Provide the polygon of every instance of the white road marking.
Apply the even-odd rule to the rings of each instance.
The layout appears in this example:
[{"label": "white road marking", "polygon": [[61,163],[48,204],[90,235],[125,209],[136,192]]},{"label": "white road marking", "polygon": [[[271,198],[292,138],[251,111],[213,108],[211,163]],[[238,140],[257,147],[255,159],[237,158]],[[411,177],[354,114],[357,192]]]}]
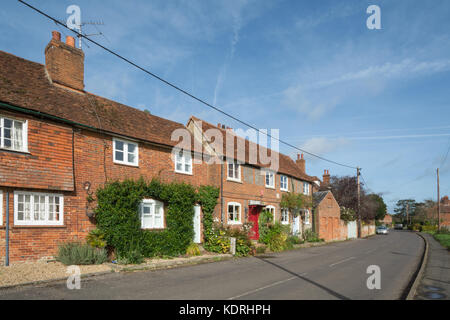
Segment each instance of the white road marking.
[{"label": "white road marking", "polygon": [[[268,288],[273,287],[280,284],[290,281],[294,279],[296,279],[299,277],[293,277],[273,283],[269,285],[252,290],[244,293],[227,299],[228,300],[232,300],[254,293],[261,291]],[[306,275],[306,273],[303,273],[299,275],[302,276]]]},{"label": "white road marking", "polygon": [[337,262],[330,265],[328,266],[331,267],[332,267],[339,264],[350,260],[355,259],[355,257],[351,257],[346,259],[345,259]]}]

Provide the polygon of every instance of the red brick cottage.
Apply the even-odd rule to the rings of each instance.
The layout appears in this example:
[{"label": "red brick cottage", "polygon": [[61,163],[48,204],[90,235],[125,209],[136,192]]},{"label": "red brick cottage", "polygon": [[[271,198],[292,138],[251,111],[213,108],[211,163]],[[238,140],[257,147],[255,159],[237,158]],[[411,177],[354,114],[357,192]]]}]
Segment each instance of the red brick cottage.
[{"label": "red brick cottage", "polygon": [[[216,208],[215,215],[216,221],[231,226],[240,226],[251,221],[253,225],[252,239],[258,239],[258,218],[262,209],[267,209],[272,211],[275,220],[285,224],[290,224],[292,232],[300,234],[302,230],[302,223],[305,230],[312,228],[312,207],[307,207],[301,212],[292,212],[280,206],[282,195],[289,192],[301,193],[309,197],[312,203],[312,184],[317,178],[307,175],[305,171],[305,160],[301,154],[295,163],[290,157],[279,153],[279,167],[277,171],[270,170],[268,165],[263,163],[258,155],[261,148],[271,156],[274,151],[267,149],[235,134],[232,129],[220,124],[216,126],[192,116],[187,126],[196,139],[212,154],[221,160],[219,164],[210,165],[219,177],[221,192],[219,208]],[[211,143],[211,133],[219,133],[222,137],[222,144],[213,138]],[[245,153],[239,157],[238,150],[238,145],[245,146]],[[229,143],[234,147],[234,152],[226,153]],[[252,149],[256,154],[255,161],[251,161],[251,155]]]},{"label": "red brick cottage", "polygon": [[[185,129],[184,125],[176,123],[89,93],[84,88],[84,52],[74,47],[74,38],[68,37],[66,43],[61,42],[59,33],[53,31],[53,37],[45,49],[45,65],[25,60],[0,50],[0,256],[0,260],[4,261],[6,246],[5,236],[6,212],[9,212],[10,233],[9,248],[11,263],[54,256],[58,243],[85,237],[94,226],[89,217],[93,209],[87,200],[88,195],[106,182],[119,179],[143,177],[149,179],[157,176],[163,181],[181,181],[194,185],[216,185],[220,178],[205,164],[192,163],[192,154],[178,154],[174,164],[171,155],[172,149],[178,143],[170,138],[176,129]],[[147,217],[142,220],[151,227],[156,220]],[[9,193],[9,208],[6,208],[6,197]]]}]

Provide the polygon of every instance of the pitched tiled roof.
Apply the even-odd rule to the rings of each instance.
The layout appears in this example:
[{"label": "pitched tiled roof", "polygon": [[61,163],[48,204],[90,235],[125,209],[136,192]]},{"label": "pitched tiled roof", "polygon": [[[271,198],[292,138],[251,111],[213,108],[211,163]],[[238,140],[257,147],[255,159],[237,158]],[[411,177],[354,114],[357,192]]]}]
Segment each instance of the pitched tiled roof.
[{"label": "pitched tiled roof", "polygon": [[174,146],[178,142],[170,140],[173,130],[185,128],[183,124],[177,123],[107,99],[88,93],[83,93],[70,90],[52,84],[46,72],[44,65],[26,60],[0,50],[0,102],[36,111],[61,118],[108,132],[137,139],[170,146]]},{"label": "pitched tiled roof", "polygon": [[314,206],[316,206],[322,202],[322,201],[327,195],[330,191],[321,191],[313,193],[313,198]]},{"label": "pitched tiled roof", "polygon": [[[267,150],[267,155],[270,156],[274,151],[270,149],[267,149],[253,142],[238,136],[232,132],[232,136],[234,140],[234,159],[238,160],[243,161],[244,159],[239,159],[237,151],[238,145],[238,141],[245,143],[245,162],[259,167],[266,168],[270,167],[270,165],[265,164],[260,160],[259,155],[259,148],[264,152]],[[312,182],[315,181],[315,177],[310,176],[305,173],[301,172],[297,165],[289,156],[279,153],[279,168],[278,172],[297,178],[301,180]],[[227,138],[231,136],[226,134],[228,130],[220,128],[209,123],[193,116],[190,119],[196,122],[201,122],[203,132],[204,132],[210,129],[216,129],[222,131],[223,141],[223,153],[226,153]],[[257,150],[257,163],[250,163],[249,149],[250,151],[252,146],[254,149],[252,150]],[[215,149],[220,151],[220,147]],[[214,140],[211,144],[214,145]]]}]

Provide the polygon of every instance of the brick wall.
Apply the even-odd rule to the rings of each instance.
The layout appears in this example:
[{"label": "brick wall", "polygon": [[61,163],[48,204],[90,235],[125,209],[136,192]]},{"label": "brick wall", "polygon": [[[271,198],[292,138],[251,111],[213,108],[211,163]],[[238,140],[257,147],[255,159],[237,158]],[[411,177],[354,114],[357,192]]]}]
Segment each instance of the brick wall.
[{"label": "brick wall", "polygon": [[[30,260],[45,259],[55,255],[58,243],[84,238],[95,226],[86,214],[87,194],[83,187],[86,181],[90,182],[92,193],[106,181],[121,180],[128,178],[137,179],[143,177],[149,180],[156,176],[165,182],[185,182],[195,186],[206,185],[217,185],[220,180],[220,173],[213,165],[193,164],[193,175],[175,173],[170,149],[139,142],[139,168],[113,163],[112,137],[86,130],[74,129],[73,137],[73,168],[72,164],[72,128],[41,120],[31,119],[28,132],[31,155],[13,154],[0,150],[1,159],[10,157],[8,161],[15,165],[14,170],[15,183],[0,183],[0,189],[3,193],[3,220],[0,226],[0,261],[4,261],[5,251],[6,190],[10,192],[10,205],[9,209],[10,225],[10,263]],[[56,192],[64,195],[64,225],[58,227],[26,226],[14,226],[14,205],[13,192],[17,190],[23,190],[48,193]],[[32,175],[29,183],[23,172],[39,172],[41,181]],[[51,183],[46,181],[57,182],[58,191],[47,188]],[[4,161],[2,160],[0,168],[4,168]],[[89,210],[96,204],[90,204]],[[22,114],[15,117],[23,118]]]},{"label": "brick wall", "polygon": [[4,150],[0,151],[0,186],[7,187],[45,189],[53,190],[70,191],[74,190],[72,140],[72,128],[67,126],[54,123],[39,121],[28,116],[20,115],[1,110],[0,115],[23,121],[27,121],[28,131],[28,153],[8,151]]},{"label": "brick wall", "polygon": [[317,218],[319,224],[318,229],[319,238],[322,238],[326,241],[343,240],[347,239],[347,227],[344,221],[340,220],[340,208],[338,204],[333,196],[331,192],[329,192],[316,208],[316,212]]}]

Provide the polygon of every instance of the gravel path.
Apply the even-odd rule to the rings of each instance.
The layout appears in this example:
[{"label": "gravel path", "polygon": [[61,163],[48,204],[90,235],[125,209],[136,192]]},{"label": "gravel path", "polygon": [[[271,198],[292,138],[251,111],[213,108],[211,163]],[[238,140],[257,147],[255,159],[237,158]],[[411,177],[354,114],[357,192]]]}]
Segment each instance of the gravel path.
[{"label": "gravel path", "polygon": [[[32,263],[21,263],[9,266],[10,267],[0,266],[0,287],[20,284],[37,281],[58,279],[70,276],[66,271],[68,267],[59,262],[34,262]],[[110,267],[106,265],[90,265],[86,266],[80,266],[81,272],[83,274],[98,272],[111,271]]]}]

